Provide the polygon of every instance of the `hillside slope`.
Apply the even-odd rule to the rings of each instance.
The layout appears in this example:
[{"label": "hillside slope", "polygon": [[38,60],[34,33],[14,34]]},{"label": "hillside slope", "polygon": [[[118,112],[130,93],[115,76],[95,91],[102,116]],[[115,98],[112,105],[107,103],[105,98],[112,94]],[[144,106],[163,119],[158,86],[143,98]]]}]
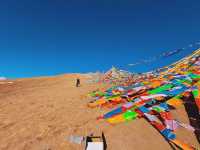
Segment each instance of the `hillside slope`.
[{"label": "hillside slope", "polygon": [[[107,110],[99,110],[87,108],[88,99],[86,97],[87,93],[98,88],[106,88],[110,86],[108,85],[96,83],[91,84],[87,83],[86,84],[87,76],[83,75],[73,75],[65,75],[54,77],[50,77],[27,79],[22,79],[14,80],[12,84],[4,83],[6,84],[0,84],[0,149],[3,150],[76,150],[81,149],[85,146],[70,143],[68,139],[70,135],[82,135],[84,136],[93,133],[98,136],[103,130],[107,139],[108,150],[118,150],[147,149],[155,150],[156,149],[170,150],[172,148],[169,145],[155,129],[144,120],[142,119],[125,124],[121,124],[114,126],[110,125],[104,121],[97,121],[96,117]],[[181,139],[195,145],[198,144],[193,133],[180,131],[179,135]],[[188,119],[185,114],[184,107],[174,112],[181,119],[188,123]],[[81,78],[82,85],[78,89],[73,85],[77,77]]]}]

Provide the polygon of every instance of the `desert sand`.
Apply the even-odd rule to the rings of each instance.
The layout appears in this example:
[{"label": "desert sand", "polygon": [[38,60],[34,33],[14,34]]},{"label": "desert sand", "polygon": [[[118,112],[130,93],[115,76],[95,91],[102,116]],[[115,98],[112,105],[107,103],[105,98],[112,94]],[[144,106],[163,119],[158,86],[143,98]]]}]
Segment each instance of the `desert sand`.
[{"label": "desert sand", "polygon": [[[75,135],[86,136],[92,133],[95,135],[100,135],[103,130],[106,138],[107,150],[162,150],[170,150],[172,149],[165,139],[144,119],[138,119],[129,122],[116,125],[110,125],[104,120],[97,120],[96,118],[100,115],[108,111],[108,110],[98,108],[96,109],[91,109],[87,107],[87,104],[91,99],[85,96],[90,92],[96,89],[107,89],[110,85],[95,83],[87,83],[87,75],[72,74],[70,75],[63,75],[52,77],[47,77],[13,80],[12,83],[8,83],[0,84],[0,150],[80,150],[84,149],[84,144],[78,145],[80,144],[69,143],[69,135]],[[187,143],[193,145],[199,145],[193,133],[182,128],[177,131],[178,138]],[[174,116],[185,123],[189,122],[183,106],[177,110],[173,112]],[[75,81],[78,76],[81,80],[81,87],[77,88],[75,86]]]}]

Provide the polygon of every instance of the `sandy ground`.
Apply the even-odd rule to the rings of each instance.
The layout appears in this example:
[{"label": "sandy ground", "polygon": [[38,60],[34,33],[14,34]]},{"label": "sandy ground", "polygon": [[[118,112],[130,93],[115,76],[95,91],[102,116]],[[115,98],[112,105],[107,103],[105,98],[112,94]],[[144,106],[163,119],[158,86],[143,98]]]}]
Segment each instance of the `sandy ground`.
[{"label": "sandy ground", "polygon": [[[70,135],[76,135],[85,136],[91,134],[100,135],[103,130],[105,135],[107,144],[107,150],[134,150],[132,149],[141,150],[168,150],[172,149],[160,134],[147,122],[143,119],[138,119],[130,122],[119,124],[114,126],[107,123],[103,120],[97,122],[96,117],[107,111],[100,109],[91,109],[87,108],[87,104],[90,99],[86,98],[87,93],[98,88],[105,88],[109,85],[93,84],[86,83],[87,76],[73,75],[63,75],[54,77],[50,77],[27,79],[22,79],[14,80],[12,85],[8,83],[0,84],[0,150],[79,150],[84,149],[84,144],[81,145],[70,143],[68,139]],[[194,135],[190,132],[184,129],[180,129],[177,131],[179,139],[187,143],[194,145],[199,145]],[[174,116],[187,123],[188,119],[183,107],[173,112]],[[79,88],[74,87],[75,81],[78,76],[80,77],[82,84]]]}]

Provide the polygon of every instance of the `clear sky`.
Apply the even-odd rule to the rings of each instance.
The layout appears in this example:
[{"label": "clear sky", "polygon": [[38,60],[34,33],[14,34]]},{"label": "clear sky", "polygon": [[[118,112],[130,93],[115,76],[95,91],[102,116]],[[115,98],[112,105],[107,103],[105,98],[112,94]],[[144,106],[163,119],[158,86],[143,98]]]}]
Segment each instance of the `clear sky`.
[{"label": "clear sky", "polygon": [[0,2],[0,76],[4,76],[13,78],[22,77],[28,77],[46,75],[52,75],[64,73],[80,72],[80,73],[96,71],[107,71],[112,65],[132,71],[141,72],[150,70],[154,68],[169,64],[174,61],[179,59],[192,51],[191,49],[169,58],[163,59],[149,64],[132,67],[127,66],[127,64],[136,62],[139,60],[157,55],[165,51],[180,48],[187,46],[192,42],[199,40],[200,30],[200,0],[103,0],[5,0]]}]

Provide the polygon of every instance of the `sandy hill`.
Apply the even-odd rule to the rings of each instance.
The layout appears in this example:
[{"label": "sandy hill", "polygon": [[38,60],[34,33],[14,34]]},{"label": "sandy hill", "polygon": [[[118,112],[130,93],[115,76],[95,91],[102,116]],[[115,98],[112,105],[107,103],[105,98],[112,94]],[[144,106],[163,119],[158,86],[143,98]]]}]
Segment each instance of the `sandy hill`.
[{"label": "sandy hill", "polygon": [[[85,96],[90,92],[100,87],[100,89],[109,87],[109,85],[96,83],[87,83],[87,75],[71,74],[73,75],[65,75],[53,77],[49,77],[26,79],[18,79],[13,81],[13,83],[9,83],[6,81],[1,81],[0,88],[0,149],[3,150],[76,150],[83,149],[84,145],[73,144],[68,141],[70,135],[82,135],[84,136],[92,133],[98,136],[103,130],[106,137],[108,148],[108,150],[131,150],[135,149],[142,150],[148,149],[157,150],[171,150],[170,146],[156,130],[147,122],[143,119],[113,126],[103,121],[97,121],[96,117],[107,110],[88,109],[87,104],[90,100]],[[194,145],[198,144],[192,132],[180,130],[178,134],[179,138]],[[174,114],[181,120],[188,123],[188,119],[183,108],[174,111]],[[81,80],[81,87],[77,88],[75,86],[75,81],[78,76]]]}]

